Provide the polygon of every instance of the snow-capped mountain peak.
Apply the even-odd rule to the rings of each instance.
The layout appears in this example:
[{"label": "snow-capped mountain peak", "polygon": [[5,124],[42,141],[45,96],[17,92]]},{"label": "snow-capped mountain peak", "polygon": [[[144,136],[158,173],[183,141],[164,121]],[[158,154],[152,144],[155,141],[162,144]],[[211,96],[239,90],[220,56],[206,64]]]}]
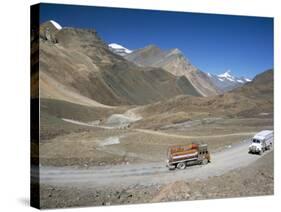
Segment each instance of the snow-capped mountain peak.
[{"label": "snow-capped mountain peak", "polygon": [[54,26],[55,27],[59,30],[63,29],[62,28],[62,26],[55,21],[54,20],[50,20],[50,21]]},{"label": "snow-capped mountain peak", "polygon": [[247,82],[251,82],[252,80],[248,78],[244,77],[242,78]]},{"label": "snow-capped mountain peak", "polygon": [[169,54],[169,55],[176,54],[182,54],[182,52],[177,48],[173,49],[172,49]]},{"label": "snow-capped mountain peak", "polygon": [[222,90],[224,91],[228,91],[233,89],[237,87],[239,87],[248,82],[251,82],[251,79],[244,77],[238,77],[234,76],[231,72],[231,70],[228,70],[223,73],[218,75],[213,75],[209,73],[206,74],[211,78],[212,82]]},{"label": "snow-capped mountain peak", "polygon": [[227,70],[227,71],[223,73],[218,75],[220,77],[228,77],[233,76],[231,74],[231,70]]},{"label": "snow-capped mountain peak", "polygon": [[231,70],[228,70],[224,73],[217,76],[220,78],[224,78],[230,81],[235,81],[235,77],[232,75]]},{"label": "snow-capped mountain peak", "polygon": [[108,45],[111,51],[122,56],[124,56],[128,54],[132,53],[132,50],[128,49],[121,45],[116,43],[112,43]]}]

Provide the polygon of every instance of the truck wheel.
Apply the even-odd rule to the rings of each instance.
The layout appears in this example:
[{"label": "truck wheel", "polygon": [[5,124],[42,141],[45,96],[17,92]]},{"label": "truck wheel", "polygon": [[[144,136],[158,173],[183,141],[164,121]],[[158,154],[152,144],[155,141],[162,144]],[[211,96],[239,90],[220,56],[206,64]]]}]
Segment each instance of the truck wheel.
[{"label": "truck wheel", "polygon": [[208,163],[208,159],[204,158],[206,159],[203,159],[202,163],[203,165],[207,165]]},{"label": "truck wheel", "polygon": [[186,168],[186,164],[183,162],[181,162],[177,164],[177,168],[182,170]]}]

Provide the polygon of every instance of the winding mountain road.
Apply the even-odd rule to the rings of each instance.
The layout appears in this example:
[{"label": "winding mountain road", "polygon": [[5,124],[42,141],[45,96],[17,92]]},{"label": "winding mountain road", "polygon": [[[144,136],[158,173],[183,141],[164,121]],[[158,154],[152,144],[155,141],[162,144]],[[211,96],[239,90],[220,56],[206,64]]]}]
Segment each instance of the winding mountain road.
[{"label": "winding mountain road", "polygon": [[[133,164],[95,167],[84,168],[74,167],[56,167],[46,166],[40,167],[40,183],[55,186],[73,186],[81,188],[84,187],[94,187],[96,188],[102,186],[128,186],[138,184],[142,185],[163,184],[180,180],[203,179],[214,176],[218,176],[237,168],[244,167],[259,159],[272,150],[266,151],[262,156],[258,155],[248,154],[248,145],[250,144],[250,140],[246,140],[246,141],[216,153],[211,154],[211,163],[204,166],[200,165],[187,167],[185,170],[179,170],[169,171],[167,167],[165,167],[165,161],[156,163]],[[35,176],[37,174],[32,168],[32,175]]]},{"label": "winding mountain road", "polygon": [[185,135],[181,135],[168,133],[156,131],[143,129],[135,129],[135,131],[136,131],[148,134],[164,136],[176,138],[185,138],[189,139],[200,138],[218,138],[234,136],[251,136],[255,134],[257,132],[249,132],[233,133],[218,135],[220,134],[210,135],[202,135],[198,136],[198,135],[193,136]]}]

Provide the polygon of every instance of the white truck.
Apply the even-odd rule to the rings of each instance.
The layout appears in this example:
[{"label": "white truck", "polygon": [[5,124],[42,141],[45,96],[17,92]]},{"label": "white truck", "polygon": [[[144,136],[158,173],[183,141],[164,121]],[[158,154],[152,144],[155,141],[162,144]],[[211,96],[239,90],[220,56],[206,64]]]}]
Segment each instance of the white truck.
[{"label": "white truck", "polygon": [[273,131],[269,130],[264,130],[258,133],[252,138],[252,142],[249,147],[249,153],[257,153],[261,155],[264,151],[268,150],[272,147],[273,141]]}]

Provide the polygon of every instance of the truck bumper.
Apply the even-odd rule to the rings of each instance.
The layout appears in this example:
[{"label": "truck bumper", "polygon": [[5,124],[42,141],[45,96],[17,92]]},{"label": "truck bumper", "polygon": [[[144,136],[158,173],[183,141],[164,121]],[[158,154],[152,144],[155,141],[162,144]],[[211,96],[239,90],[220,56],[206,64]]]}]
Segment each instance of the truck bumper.
[{"label": "truck bumper", "polygon": [[166,167],[167,167],[171,170],[175,169],[177,167],[173,164],[171,164],[168,160],[166,163]]},{"label": "truck bumper", "polygon": [[258,149],[249,149],[249,153],[259,153],[262,152]]}]

